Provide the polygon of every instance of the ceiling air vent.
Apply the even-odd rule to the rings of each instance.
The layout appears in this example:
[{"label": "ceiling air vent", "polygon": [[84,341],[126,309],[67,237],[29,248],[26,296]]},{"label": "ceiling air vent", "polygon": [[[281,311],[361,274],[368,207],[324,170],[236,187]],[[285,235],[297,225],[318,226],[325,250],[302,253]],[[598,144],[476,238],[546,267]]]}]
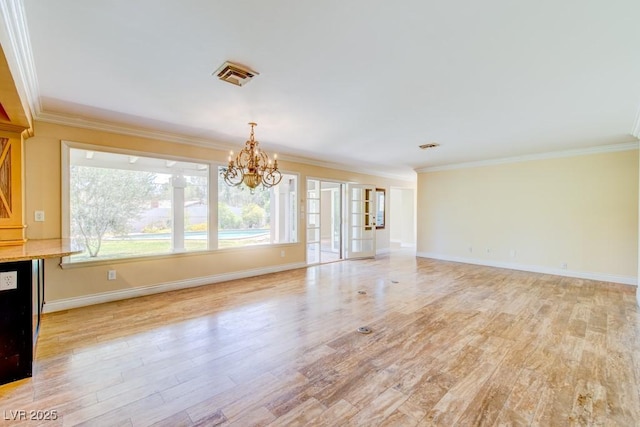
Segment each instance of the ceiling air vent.
[{"label": "ceiling air vent", "polygon": [[212,74],[215,75],[221,80],[238,86],[242,86],[251,80],[255,75],[259,75],[259,73],[241,65],[232,63],[227,61]]},{"label": "ceiling air vent", "polygon": [[427,143],[429,144],[424,144],[419,146],[419,148],[424,149],[422,150],[433,148],[435,148],[441,145],[437,143]]}]

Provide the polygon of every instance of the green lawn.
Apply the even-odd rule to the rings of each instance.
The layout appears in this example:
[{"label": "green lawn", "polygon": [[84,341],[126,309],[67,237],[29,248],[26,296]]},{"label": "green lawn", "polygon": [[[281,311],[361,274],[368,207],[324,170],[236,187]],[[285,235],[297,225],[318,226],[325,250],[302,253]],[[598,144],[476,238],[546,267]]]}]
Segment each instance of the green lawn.
[{"label": "green lawn", "polygon": [[[120,240],[103,240],[101,248],[97,257],[91,258],[87,252],[72,256],[72,262],[132,257],[167,254],[170,253],[171,243],[169,239],[124,239]],[[239,239],[219,240],[218,248],[225,248],[267,243],[269,242],[269,236]],[[207,244],[206,240],[193,240],[187,239],[185,243],[187,251],[196,251],[207,250]]]}]

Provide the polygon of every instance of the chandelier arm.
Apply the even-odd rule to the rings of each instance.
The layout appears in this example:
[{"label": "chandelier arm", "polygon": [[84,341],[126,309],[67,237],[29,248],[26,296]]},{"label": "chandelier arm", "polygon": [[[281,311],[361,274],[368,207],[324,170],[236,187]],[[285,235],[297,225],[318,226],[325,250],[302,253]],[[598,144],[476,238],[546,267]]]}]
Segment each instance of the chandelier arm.
[{"label": "chandelier arm", "polygon": [[240,168],[234,167],[227,167],[221,171],[220,175],[228,186],[236,186],[240,185],[243,181],[244,177],[244,170]]},{"label": "chandelier arm", "polygon": [[282,175],[280,171],[276,169],[271,168],[266,170],[263,175],[262,183],[265,188],[269,188],[273,186],[278,185],[282,179]]},{"label": "chandelier arm", "polygon": [[261,161],[262,167],[262,169],[266,169],[270,164],[270,160],[268,156],[264,151],[260,151],[259,153],[259,157]]},{"label": "chandelier arm", "polygon": [[250,152],[245,149],[243,149],[236,157],[236,163],[237,167],[242,168],[244,168],[243,169],[248,167],[252,156]]}]

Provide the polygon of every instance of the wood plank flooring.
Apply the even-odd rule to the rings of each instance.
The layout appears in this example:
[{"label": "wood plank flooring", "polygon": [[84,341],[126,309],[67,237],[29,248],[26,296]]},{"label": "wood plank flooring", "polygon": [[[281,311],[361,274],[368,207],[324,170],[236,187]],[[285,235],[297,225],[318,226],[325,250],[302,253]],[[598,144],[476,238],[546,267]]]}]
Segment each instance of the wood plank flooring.
[{"label": "wood plank flooring", "polygon": [[[15,426],[246,426],[255,425],[296,426],[391,425],[406,426],[640,425],[640,318],[635,301],[635,287],[425,259],[401,251],[373,260],[348,261],[49,314],[44,317],[33,378],[0,387],[0,424]],[[57,420],[39,421],[12,419],[17,411],[56,411]],[[358,334],[357,327],[371,326],[372,334]]]}]

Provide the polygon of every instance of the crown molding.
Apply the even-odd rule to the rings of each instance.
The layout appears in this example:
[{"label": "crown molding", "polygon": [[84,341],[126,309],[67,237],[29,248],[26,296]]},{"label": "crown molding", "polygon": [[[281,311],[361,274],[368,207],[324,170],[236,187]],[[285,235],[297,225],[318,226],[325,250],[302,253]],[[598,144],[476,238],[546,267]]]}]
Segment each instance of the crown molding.
[{"label": "crown molding", "polygon": [[23,1],[21,0],[0,0],[0,13],[15,61],[16,71],[18,75],[14,77],[15,82],[18,87],[22,88],[33,117],[37,116],[42,110],[39,97],[39,88],[29,35]]},{"label": "crown molding", "polygon": [[566,150],[535,154],[510,157],[452,164],[414,169],[418,173],[422,173],[461,169],[490,166],[539,160],[569,157],[614,152],[634,150],[639,149],[639,141],[630,142],[585,148]]},{"label": "crown molding", "polygon": [[[148,130],[117,124],[56,113],[41,112],[34,118],[39,121],[55,124],[71,126],[93,130],[151,139],[226,151],[237,149],[236,145],[219,143],[208,139],[164,132]],[[383,172],[365,168],[355,168],[349,165],[311,159],[284,154],[279,154],[280,160],[321,167],[365,174],[385,178],[411,182],[415,181],[415,173],[411,171],[405,174],[398,174]]]},{"label": "crown molding", "polygon": [[212,149],[216,149],[228,151],[232,145],[219,143],[205,138],[187,136],[166,132],[143,129],[99,120],[82,118],[58,113],[45,112],[41,112],[34,118],[38,121],[93,130],[151,139],[202,147]]},{"label": "crown molding", "polygon": [[279,154],[279,159],[309,165],[351,172],[354,172],[373,176],[410,182],[414,182],[416,177],[414,171],[410,171],[404,174],[400,173],[395,174],[393,173],[377,171],[371,169],[355,167],[351,165],[326,161],[315,160],[303,157],[299,157],[283,154]]}]

